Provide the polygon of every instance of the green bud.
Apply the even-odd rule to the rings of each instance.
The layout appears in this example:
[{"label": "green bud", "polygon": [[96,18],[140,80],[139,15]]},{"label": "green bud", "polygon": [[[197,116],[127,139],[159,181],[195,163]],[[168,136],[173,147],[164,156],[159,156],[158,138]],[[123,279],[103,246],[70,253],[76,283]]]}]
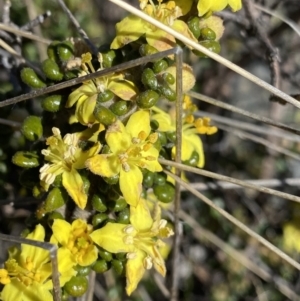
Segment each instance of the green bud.
[{"label": "green bud", "polygon": [[143,70],[142,76],[141,78],[142,82],[146,88],[153,89],[151,90],[156,90],[158,85],[157,79],[155,74],[152,69],[148,68],[147,68]]},{"label": "green bud", "polygon": [[166,174],[162,173],[155,173],[154,176],[154,184],[159,185],[165,185],[166,181]]},{"label": "green bud", "polygon": [[42,64],[42,69],[45,75],[51,80],[55,81],[59,81],[63,79],[63,74],[60,69],[56,62],[50,59],[46,59]]},{"label": "green bud", "polygon": [[[221,49],[221,47],[218,41],[212,41],[206,40],[208,41],[201,41],[199,44],[203,46],[209,50],[215,53],[219,53]],[[207,56],[203,53],[197,50],[192,50],[192,52],[196,55],[200,57],[207,58]]]},{"label": "green bud", "polygon": [[146,56],[154,54],[158,52],[158,50],[152,46],[151,46],[148,44],[142,44],[139,49],[140,55],[142,56]]},{"label": "green bud", "polygon": [[116,121],[116,117],[112,111],[102,105],[96,104],[95,108],[93,113],[96,120],[101,123],[105,126],[109,126],[110,125]]},{"label": "green bud", "polygon": [[120,116],[121,116],[127,113],[128,111],[128,102],[123,100],[119,100],[110,106],[110,109],[115,115]]},{"label": "green bud", "polygon": [[147,190],[147,188],[151,188],[153,186],[154,180],[154,173],[150,171],[147,170],[145,174],[143,176],[143,185]]},{"label": "green bud", "polygon": [[98,249],[98,253],[100,257],[104,260],[109,262],[110,261],[113,259],[112,253],[111,253],[104,249],[100,247]]},{"label": "green bud", "polygon": [[167,100],[171,101],[175,101],[177,99],[176,94],[176,92],[169,87],[169,86],[165,84],[161,84],[160,86],[159,84],[158,90]]},{"label": "green bud", "polygon": [[113,66],[117,58],[117,56],[115,50],[110,50],[104,53],[100,53],[102,54],[103,62],[103,67],[105,68],[109,68]]},{"label": "green bud", "polygon": [[43,206],[45,212],[50,212],[55,210],[59,208],[65,204],[68,198],[68,194],[67,193],[64,189],[59,189],[61,188],[54,187],[49,193]]},{"label": "green bud", "polygon": [[166,70],[169,66],[168,62],[166,60],[162,59],[157,61],[153,63],[153,69],[154,73],[159,74],[157,73],[161,73],[161,72]]},{"label": "green bud", "polygon": [[94,209],[99,212],[103,212],[107,211],[107,207],[103,201],[101,197],[95,194],[94,194],[91,201],[92,203],[93,209]]},{"label": "green bud", "polygon": [[20,167],[27,168],[32,168],[36,167],[40,165],[39,160],[39,156],[35,153],[30,152],[26,151],[19,151],[15,153],[15,154],[12,158],[12,163]]},{"label": "green bud", "polygon": [[94,215],[92,219],[92,224],[94,227],[95,228],[100,226],[104,221],[108,219],[108,215],[103,213],[99,213],[99,214]]},{"label": "green bud", "polygon": [[54,61],[58,61],[57,46],[62,42],[56,41],[55,41],[50,44],[49,45],[47,48],[47,54],[49,58],[50,59]]},{"label": "green bud", "polygon": [[128,207],[126,208],[119,213],[117,218],[117,222],[123,224],[129,224],[130,222],[130,212]]},{"label": "green bud", "polygon": [[200,29],[201,37],[204,40],[215,40],[216,38],[216,33],[211,29],[207,27]]},{"label": "green bud", "polygon": [[123,210],[127,207],[127,203],[125,199],[123,198],[118,198],[117,200],[109,202],[109,206],[111,210],[115,212],[119,212]]},{"label": "green bud", "polygon": [[118,275],[120,276],[124,274],[125,270],[125,266],[124,261],[119,260],[115,259],[113,259],[111,263],[113,268],[117,274]]},{"label": "green bud", "polygon": [[91,270],[91,266],[84,266],[76,265],[74,268],[75,272],[76,270],[77,272],[76,276],[88,276]]},{"label": "green bud", "polygon": [[35,141],[41,138],[41,137],[43,133],[43,128],[42,124],[41,119],[40,117],[34,116],[30,115],[32,116],[28,116],[24,121],[22,125],[21,130],[24,136],[30,141]]},{"label": "green bud", "polygon": [[165,203],[169,203],[172,202],[175,196],[175,189],[173,185],[169,183],[167,183],[163,185],[158,185],[154,186],[153,191],[158,200]]},{"label": "green bud", "polygon": [[200,18],[198,17],[193,17],[188,20],[187,24],[191,32],[192,32],[196,39],[198,39],[200,35],[201,31],[200,30],[199,24]]},{"label": "green bud", "polygon": [[86,277],[84,276],[74,276],[65,284],[64,288],[66,292],[70,295],[74,297],[79,297],[83,295],[87,290],[88,286],[88,281]]},{"label": "green bud", "polygon": [[152,90],[147,90],[145,91],[140,93],[138,96],[136,101],[138,106],[141,108],[146,109],[150,108],[156,104],[159,99],[159,94]]},{"label": "green bud", "polygon": [[197,166],[197,165],[199,161],[199,156],[198,152],[194,151],[193,150],[191,157],[187,160],[182,162],[183,164],[191,166]]},{"label": "green bud", "polygon": [[65,42],[58,43],[56,47],[58,56],[59,56],[60,60],[65,61],[66,61],[72,58],[74,54],[74,46],[72,42],[68,41],[63,41]]},{"label": "green bud", "polygon": [[115,94],[110,90],[106,90],[103,92],[98,94],[97,98],[97,102],[104,103],[102,102],[106,102],[112,100],[115,96]]},{"label": "green bud", "polygon": [[59,111],[62,107],[63,100],[63,96],[58,94],[54,95],[52,95],[47,97],[42,100],[42,108],[46,111],[55,113],[53,112],[55,112]]},{"label": "green bud", "polygon": [[21,71],[21,78],[23,82],[32,88],[41,88],[46,87],[46,85],[38,76],[32,68],[30,68],[26,67],[28,68],[23,68]]},{"label": "green bud", "polygon": [[103,273],[109,270],[111,266],[111,264],[103,259],[100,259],[99,261],[98,259],[92,267],[92,271],[93,270],[97,273]]},{"label": "green bud", "polygon": [[169,85],[173,85],[175,82],[175,77],[170,73],[166,72],[163,74],[163,78],[165,82]]}]

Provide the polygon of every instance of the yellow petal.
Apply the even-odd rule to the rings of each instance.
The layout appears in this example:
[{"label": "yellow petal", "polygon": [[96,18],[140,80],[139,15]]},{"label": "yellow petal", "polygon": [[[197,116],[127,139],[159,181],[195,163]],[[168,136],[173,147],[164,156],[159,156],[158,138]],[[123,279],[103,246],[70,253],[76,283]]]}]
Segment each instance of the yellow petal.
[{"label": "yellow petal", "polygon": [[22,292],[26,290],[26,286],[21,282],[17,279],[15,278],[11,280],[11,281],[9,284],[5,285],[1,293],[1,300],[8,301],[22,301],[24,300]]},{"label": "yellow petal", "polygon": [[113,49],[117,49],[131,42],[136,40],[146,32],[148,26],[147,23],[140,18],[133,15],[129,15],[129,16],[125,18],[120,22],[116,24],[116,37],[113,41],[111,45],[112,50]]},{"label": "yellow petal", "polygon": [[114,176],[119,173],[120,168],[120,164],[119,161],[116,156],[112,155],[100,154],[102,155],[96,155],[86,161],[86,166],[92,173],[105,177],[110,177]]},{"label": "yellow petal", "polygon": [[168,33],[160,29],[156,29],[155,31],[151,31],[146,33],[146,39],[149,45],[153,46],[155,48],[159,51],[162,51],[170,49],[175,47],[176,45],[176,41],[174,37]]},{"label": "yellow petal", "polygon": [[136,207],[132,206],[130,208],[130,221],[134,228],[138,231],[143,231],[148,230],[152,227],[153,221],[149,210],[145,200],[144,199],[140,199]]},{"label": "yellow petal", "polygon": [[230,7],[231,7],[234,12],[241,9],[242,7],[242,1],[240,0],[228,0],[228,3]]},{"label": "yellow petal", "polygon": [[123,124],[118,120],[110,126],[107,131],[106,137],[106,141],[109,146],[112,153],[114,153],[118,154],[118,153],[127,151],[132,142],[131,141],[132,137],[131,137],[130,133],[127,132]]},{"label": "yellow petal", "polygon": [[81,169],[86,167],[85,164],[87,160],[95,155],[99,152],[101,148],[101,144],[98,142],[91,147],[91,148],[86,151],[77,151],[76,155],[76,159],[73,165],[74,168],[77,169]]},{"label": "yellow petal", "polygon": [[111,81],[108,86],[108,89],[112,91],[113,93],[119,97],[124,100],[130,100],[138,93],[138,89],[136,87],[133,82],[126,80],[118,80],[114,81]]},{"label": "yellow petal", "polygon": [[150,116],[149,111],[138,111],[131,115],[126,125],[126,131],[131,134],[132,137],[138,137],[138,135],[141,131],[145,132],[147,136],[149,135],[151,130],[150,123]]},{"label": "yellow petal", "polygon": [[104,227],[94,231],[90,234],[91,239],[98,245],[105,249],[109,252],[113,253],[126,252],[130,252],[134,251],[134,247],[133,245],[125,244],[124,239],[127,235],[124,231],[124,229],[129,225],[125,225],[116,223],[112,223],[108,222]]},{"label": "yellow petal", "polygon": [[59,278],[61,287],[74,276],[78,273],[72,268],[77,264],[75,261],[71,252],[66,248],[59,248],[58,251],[58,269],[60,273],[60,277]]},{"label": "yellow petal", "polygon": [[55,219],[53,224],[52,227],[53,235],[56,240],[62,245],[67,245],[71,231],[72,228],[70,224],[64,220],[59,219]]},{"label": "yellow petal", "polygon": [[155,114],[157,111],[158,113],[151,116],[151,119],[155,120],[159,123],[159,127],[158,130],[163,132],[174,131],[175,131],[175,125],[173,125],[171,119],[170,115],[155,107],[154,110]]},{"label": "yellow petal", "polygon": [[130,170],[126,173],[121,167],[120,175],[120,179],[119,181],[120,185],[120,189],[127,203],[132,206],[136,206],[140,198],[140,196],[142,192],[142,182],[143,178],[142,173],[138,167],[134,165],[130,165]]},{"label": "yellow petal", "polygon": [[198,3],[197,7],[199,15],[200,16],[202,16],[207,13],[211,11],[219,11],[224,9],[227,5],[228,0],[199,0]]},{"label": "yellow petal", "polygon": [[86,125],[93,124],[95,121],[96,120],[93,113],[96,103],[97,94],[95,94],[85,99],[87,100],[83,101],[81,105],[77,104],[76,110],[76,114],[78,119],[81,124]]},{"label": "yellow petal", "polygon": [[145,268],[144,267],[143,262],[145,258],[145,253],[140,251],[136,251],[134,254],[135,257],[127,260],[126,269],[126,291],[128,296],[130,296],[132,292],[136,289],[138,284],[142,278],[145,272]]},{"label": "yellow petal", "polygon": [[64,187],[67,191],[70,196],[76,204],[80,209],[84,209],[86,205],[87,201],[87,196],[84,191],[84,186],[83,181],[80,175],[76,170],[77,169],[71,168],[73,169],[69,172],[64,172],[62,176],[62,183]]},{"label": "yellow petal", "polygon": [[141,163],[144,164],[144,168],[148,169],[149,171],[156,172],[162,171],[162,167],[158,161],[157,158],[158,158],[159,152],[155,147],[151,147],[147,152],[142,151],[141,153],[143,157],[145,157],[149,156],[157,159],[154,160],[151,160],[141,159]]},{"label": "yellow petal", "polygon": [[194,1],[192,0],[174,0],[177,6],[179,6],[181,8],[182,12],[183,15],[187,14],[190,10]]}]

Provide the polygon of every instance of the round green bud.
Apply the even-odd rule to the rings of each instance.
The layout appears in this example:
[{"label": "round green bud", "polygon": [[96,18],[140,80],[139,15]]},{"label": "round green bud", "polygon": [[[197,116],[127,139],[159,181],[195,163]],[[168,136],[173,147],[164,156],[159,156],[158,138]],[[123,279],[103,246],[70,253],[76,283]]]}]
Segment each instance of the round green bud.
[{"label": "round green bud", "polygon": [[41,88],[46,87],[46,85],[38,76],[32,68],[30,68],[26,67],[21,70],[21,78],[23,82],[32,88]]},{"label": "round green bud", "polygon": [[127,257],[127,253],[125,252],[122,252],[114,254],[116,259],[120,260],[121,261],[125,261],[127,259],[126,255]]},{"label": "round green bud", "polygon": [[193,151],[190,158],[188,160],[184,161],[183,160],[183,164],[191,166],[197,166],[197,165],[199,161],[199,157],[200,159],[198,152],[194,151]]},{"label": "round green bud", "polygon": [[158,52],[158,50],[152,46],[151,46],[148,44],[142,44],[139,49],[140,55],[142,56],[146,56],[154,54]]},{"label": "round green bud", "polygon": [[48,96],[42,100],[42,104],[41,102],[42,107],[45,111],[52,112],[54,113],[58,111],[62,108],[63,96],[58,94],[54,95],[52,95]]},{"label": "round green bud", "polygon": [[52,42],[52,43],[48,45],[47,49],[47,53],[48,57],[54,61],[58,61],[57,49],[57,45],[58,45],[62,42],[56,41]]},{"label": "round green bud", "polygon": [[195,16],[196,17],[192,17],[188,20],[187,24],[191,32],[192,32],[196,39],[198,39],[200,35],[201,31],[200,30],[199,24],[200,18]]},{"label": "round green bud", "polygon": [[116,117],[112,111],[102,105],[96,104],[95,108],[93,113],[96,120],[101,123],[105,126],[109,126],[110,125],[116,121]]},{"label": "round green bud", "polygon": [[201,38],[204,40],[215,40],[216,38],[216,33],[211,29],[207,27],[200,29]]},{"label": "round green bud", "polygon": [[158,140],[159,140],[162,146],[166,146],[168,142],[167,139],[166,133],[164,132],[157,132],[158,136]]},{"label": "round green bud", "polygon": [[154,176],[154,184],[157,185],[165,185],[166,181],[166,174],[162,173],[155,173]]},{"label": "round green bud", "polygon": [[152,69],[148,68],[146,68],[145,70],[144,68],[141,79],[145,87],[150,89],[155,90],[157,89],[158,83],[156,76]]},{"label": "round green bud", "polygon": [[43,61],[42,65],[42,69],[47,78],[54,81],[59,81],[63,79],[63,74],[60,69],[56,62],[50,59],[47,59]]},{"label": "round green bud", "polygon": [[111,210],[115,212],[119,212],[123,210],[127,207],[127,203],[125,199],[123,198],[118,198],[117,200],[109,202],[109,206],[111,209]]},{"label": "round green bud", "polygon": [[100,259],[99,261],[98,259],[92,267],[92,271],[93,270],[97,273],[103,273],[109,270],[111,266],[111,264],[103,259]]},{"label": "round green bud", "polygon": [[[209,50],[215,53],[219,53],[221,49],[221,47],[218,41],[212,41],[206,40],[208,41],[201,41],[199,44],[203,46]],[[197,50],[192,50],[193,53],[198,56],[203,58],[207,58],[207,56],[203,53]]]},{"label": "round green bud", "polygon": [[20,167],[27,168],[32,168],[36,167],[40,165],[39,160],[39,156],[35,153],[30,152],[26,151],[19,151],[15,153],[15,154],[12,158],[12,163]]},{"label": "round green bud", "polygon": [[167,100],[171,101],[175,101],[177,99],[176,94],[176,92],[169,87],[169,86],[165,84],[161,84],[160,86],[159,84],[158,90]]},{"label": "round green bud", "polygon": [[158,200],[165,203],[169,203],[173,201],[175,194],[175,189],[173,185],[169,183],[165,183],[164,185],[158,185],[154,186],[153,191]]},{"label": "round green bud", "polygon": [[68,198],[68,196],[67,192],[63,189],[55,187],[49,192],[49,193],[43,206],[45,212],[50,212],[55,210],[59,208],[65,204]]},{"label": "round green bud", "polygon": [[147,171],[143,176],[143,185],[147,190],[147,188],[151,188],[153,186],[154,180],[154,173],[152,172],[147,170]]},{"label": "round green bud", "polygon": [[150,108],[156,104],[159,99],[159,94],[152,90],[147,90],[145,91],[140,93],[138,96],[136,101],[138,106],[141,108],[146,109]]},{"label": "round green bud", "polygon": [[175,82],[175,77],[170,73],[166,72],[163,74],[163,78],[165,82],[169,85],[173,85]]},{"label": "round green bud", "polygon": [[110,109],[115,115],[120,116],[121,116],[127,113],[128,111],[128,102],[123,100],[119,100],[110,106]]},{"label": "round green bud", "polygon": [[97,102],[103,103],[104,102],[110,101],[111,100],[115,97],[114,93],[110,90],[106,90],[103,92],[98,94],[97,98]]},{"label": "round green bud", "polygon": [[174,131],[170,132],[166,132],[166,136],[169,141],[173,143],[177,142],[176,141],[176,132]]},{"label": "round green bud", "polygon": [[120,212],[119,213],[117,218],[117,222],[123,224],[129,224],[130,222],[130,211],[128,207],[126,208]]},{"label": "round green bud", "polygon": [[65,284],[64,288],[66,292],[70,295],[74,297],[79,297],[83,295],[87,290],[88,286],[88,281],[86,277],[84,276],[74,276]]},{"label": "round green bud", "polygon": [[113,258],[113,257],[112,253],[111,253],[104,249],[100,247],[98,249],[98,253],[100,257],[104,260],[108,262],[112,260]]},{"label": "round green bud", "polygon": [[77,272],[76,276],[88,276],[91,270],[91,266],[84,266],[76,265],[74,268],[75,272],[76,270]]},{"label": "round green bud", "polygon": [[102,54],[103,66],[105,68],[109,68],[113,66],[115,61],[116,61],[117,58],[115,50],[110,50],[104,53],[100,53]]},{"label": "round green bud", "polygon": [[107,178],[108,177],[103,177],[103,180],[110,185],[113,185],[118,183],[119,179],[119,174],[115,174],[117,175]]},{"label": "round green bud", "polygon": [[94,227],[95,228],[100,226],[104,221],[108,219],[108,215],[104,213],[100,213],[95,215],[94,215],[92,219],[92,224]]},{"label": "round green bud", "polygon": [[151,128],[154,132],[155,131],[159,128],[159,124],[158,121],[154,120],[151,120],[150,123]]},{"label": "round green bud", "polygon": [[118,275],[120,276],[124,274],[125,270],[125,265],[124,261],[119,260],[115,259],[113,259],[111,263],[113,268],[117,274]]},{"label": "round green bud", "polygon": [[90,187],[91,184],[89,179],[87,175],[86,174],[82,174],[79,176],[81,176],[83,183],[83,189],[84,193],[88,194]]},{"label": "round green bud", "polygon": [[99,196],[95,194],[94,194],[91,201],[92,203],[93,209],[94,209],[99,212],[103,212],[107,211],[107,207],[103,201],[103,199]]},{"label": "round green bud", "polygon": [[65,42],[58,43],[56,47],[58,56],[59,56],[60,60],[65,61],[66,61],[72,58],[74,54],[74,46],[72,42],[68,41],[63,41]]},{"label": "round green bud", "polygon": [[159,74],[157,73],[161,73],[161,72],[166,70],[169,66],[168,62],[164,59],[160,59],[162,60],[159,60],[155,62],[154,63],[152,68],[153,68],[154,73]]},{"label": "round green bud", "polygon": [[41,137],[43,133],[43,128],[42,124],[41,119],[40,117],[34,116],[30,115],[32,116],[28,116],[24,121],[22,125],[21,130],[24,136],[30,141],[35,141],[41,138]]}]

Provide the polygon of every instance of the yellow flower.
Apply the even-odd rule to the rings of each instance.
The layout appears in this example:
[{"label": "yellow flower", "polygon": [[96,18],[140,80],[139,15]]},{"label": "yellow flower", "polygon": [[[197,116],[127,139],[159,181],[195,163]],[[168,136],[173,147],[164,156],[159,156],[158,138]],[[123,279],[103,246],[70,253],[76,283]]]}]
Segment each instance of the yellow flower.
[{"label": "yellow flower", "polygon": [[111,153],[97,155],[87,160],[86,165],[93,173],[105,177],[112,177],[118,174],[120,175],[120,188],[127,203],[135,207],[142,191],[142,183],[143,177],[140,168],[145,168],[153,172],[157,172],[162,170],[161,166],[158,162],[158,158],[159,152],[153,145],[157,139],[157,134],[150,134],[151,129],[150,124],[150,116],[148,111],[139,111],[132,114],[125,127],[120,121],[117,121],[108,128],[105,139],[110,149]]},{"label": "yellow flower", "polygon": [[228,5],[231,7],[234,12],[241,9],[242,7],[242,1],[240,0],[199,0],[198,3],[197,7],[199,15],[199,16],[203,16],[204,14],[216,11],[220,11],[222,10]]},{"label": "yellow flower", "polygon": [[90,235],[94,242],[111,253],[127,252],[126,274],[127,282],[126,289],[128,296],[135,290],[145,271],[152,268],[152,266],[163,276],[165,276],[166,272],[165,264],[160,252],[159,248],[165,244],[159,238],[166,238],[172,235],[173,233],[172,229],[166,227],[168,221],[161,219],[161,209],[157,204],[152,217],[144,199],[140,199],[136,207],[130,206],[130,224],[126,225],[115,223],[108,223],[102,228],[95,231]]},{"label": "yellow flower", "polygon": [[53,135],[47,138],[46,144],[49,145],[47,149],[42,150],[42,154],[45,156],[45,160],[51,162],[45,164],[40,170],[40,178],[46,189],[53,183],[57,175],[62,174],[62,184],[70,196],[81,210],[85,208],[87,201],[87,196],[84,190],[83,180],[77,170],[85,168],[85,163],[87,159],[98,153],[101,147],[99,142],[95,143],[88,151],[84,151],[78,146],[80,134],[79,133],[71,134],[66,134],[63,139],[58,128],[52,127]]},{"label": "yellow flower", "polygon": [[53,234],[50,241],[54,243],[58,244],[62,246],[61,248],[65,250],[72,259],[78,264],[82,266],[86,266],[90,265],[96,261],[98,254],[97,249],[89,235],[92,231],[92,226],[88,224],[83,220],[79,219],[75,220],[72,224],[70,224],[64,220],[59,219],[55,219],[52,226]]},{"label": "yellow flower", "polygon": [[[204,167],[204,155],[202,142],[198,134],[206,134],[210,135],[215,133],[217,130],[217,128],[209,124],[210,119],[205,117],[205,118],[194,120],[192,113],[198,108],[191,102],[189,97],[185,96],[185,99],[183,104],[184,114],[184,120],[182,130],[182,154],[181,158],[183,162],[191,159],[191,156],[195,153],[197,153],[199,157],[198,162],[196,166],[200,168]],[[159,127],[158,130],[162,132],[174,132],[176,128],[175,127],[175,117],[173,113],[168,114],[156,107],[151,108],[155,114],[151,118],[159,123]],[[176,149],[175,145],[172,149],[172,154],[175,158]]]},{"label": "yellow flower", "polygon": [[[93,114],[94,109],[96,104],[97,98],[99,94],[108,90],[119,97],[124,100],[131,100],[137,93],[137,89],[132,81],[124,79],[124,74],[115,74],[107,76],[99,77],[85,82],[78,88],[71,93],[68,98],[66,105],[67,109],[71,107],[76,103],[76,108],[75,115],[71,116],[70,123],[80,122],[81,124],[90,126],[91,124],[98,123],[95,118]],[[82,68],[83,70],[82,75],[90,74],[90,70],[92,72],[96,72],[91,62],[92,58],[91,53],[87,53],[82,56]],[[102,66],[101,54],[99,53],[100,70],[103,69]]]},{"label": "yellow flower", "polygon": [[[9,258],[5,263],[5,269],[0,269],[0,281],[4,286],[0,296],[0,299],[4,301],[53,301],[53,296],[50,291],[53,287],[51,278],[52,272],[49,251],[31,245],[21,244],[21,250],[15,248],[11,249]],[[62,249],[58,249],[58,268],[60,275],[59,279],[61,287],[77,273],[72,267],[77,264],[66,256],[66,252]],[[27,236],[27,238],[39,241],[44,241],[45,235],[45,230],[41,225],[37,225],[34,231]]]},{"label": "yellow flower", "polygon": [[[176,39],[171,35],[138,17],[133,15],[129,15],[116,25],[116,36],[111,45],[111,49],[117,49],[131,42],[138,40],[141,36],[145,34],[147,42],[159,51],[163,51],[175,47],[176,43]],[[163,1],[158,1],[158,5],[153,4],[152,0],[143,0],[140,5],[142,10],[147,14],[165,24],[196,42],[195,38],[185,22],[177,19],[183,14],[181,10],[174,1],[169,1],[165,3],[160,3]]]}]

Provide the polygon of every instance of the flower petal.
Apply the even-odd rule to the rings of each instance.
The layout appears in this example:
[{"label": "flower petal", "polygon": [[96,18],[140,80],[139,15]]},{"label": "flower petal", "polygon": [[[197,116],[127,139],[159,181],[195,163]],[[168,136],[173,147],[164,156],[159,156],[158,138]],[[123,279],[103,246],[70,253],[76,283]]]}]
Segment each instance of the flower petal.
[{"label": "flower petal", "polygon": [[149,111],[138,111],[131,115],[126,125],[126,131],[131,134],[132,137],[138,137],[138,135],[141,131],[145,132],[147,136],[149,135],[151,130],[150,123],[150,116]]},{"label": "flower petal", "polygon": [[77,150],[76,157],[76,159],[73,165],[74,168],[77,169],[81,169],[86,167],[85,164],[87,159],[91,158],[99,152],[101,148],[101,144],[98,142],[86,151]]},{"label": "flower petal", "polygon": [[70,196],[77,205],[79,208],[84,209],[86,205],[87,201],[87,196],[84,192],[84,186],[83,181],[80,175],[76,170],[77,169],[71,168],[73,169],[69,172],[65,171],[62,176],[62,182],[64,187],[67,191]]},{"label": "flower petal", "polygon": [[53,224],[52,227],[53,235],[54,237],[59,243],[60,244],[64,246],[67,245],[71,231],[72,228],[70,224],[64,220],[60,219],[55,219]]},{"label": "flower petal", "polygon": [[133,82],[126,80],[114,80],[109,83],[108,88],[110,90],[116,95],[122,99],[125,100],[131,100],[138,92],[137,88],[136,87]]},{"label": "flower petal", "polygon": [[116,223],[112,223],[108,222],[104,227],[94,231],[90,234],[91,239],[98,245],[105,249],[109,252],[113,253],[126,252],[133,252],[135,248],[132,244],[126,244],[124,243],[124,239],[127,235],[124,231],[124,229],[129,225],[120,224]]},{"label": "flower petal", "polygon": [[134,252],[135,256],[133,259],[129,259],[127,260],[126,269],[126,291],[128,295],[129,296],[130,296],[132,292],[136,289],[138,284],[142,278],[146,270],[144,267],[143,262],[145,258],[145,253],[140,251],[136,251],[135,254]]},{"label": "flower petal", "polygon": [[170,34],[160,29],[156,29],[155,31],[150,31],[146,33],[146,39],[149,45],[150,45],[155,48],[159,51],[164,51],[175,47],[176,45],[176,41],[174,37]]},{"label": "flower petal", "polygon": [[131,145],[131,141],[132,137],[131,137],[130,133],[127,132],[123,123],[118,120],[110,126],[107,131],[106,137],[106,141],[109,146],[112,153],[117,154],[122,152],[126,152],[130,145]]},{"label": "flower petal", "polygon": [[116,156],[109,154],[110,155],[102,154],[100,155],[96,155],[86,161],[86,166],[92,173],[105,177],[111,177],[119,173],[120,168],[120,164]]},{"label": "flower petal", "polygon": [[130,221],[134,228],[138,231],[143,231],[148,230],[152,227],[153,221],[148,207],[145,200],[141,198],[138,203],[136,207],[132,206],[130,208]]},{"label": "flower petal", "polygon": [[121,168],[120,175],[120,181],[119,179],[120,188],[127,203],[132,206],[136,206],[140,198],[140,196],[142,192],[142,185],[143,177],[142,173],[138,167],[134,165],[130,165],[130,170],[126,172]]}]

